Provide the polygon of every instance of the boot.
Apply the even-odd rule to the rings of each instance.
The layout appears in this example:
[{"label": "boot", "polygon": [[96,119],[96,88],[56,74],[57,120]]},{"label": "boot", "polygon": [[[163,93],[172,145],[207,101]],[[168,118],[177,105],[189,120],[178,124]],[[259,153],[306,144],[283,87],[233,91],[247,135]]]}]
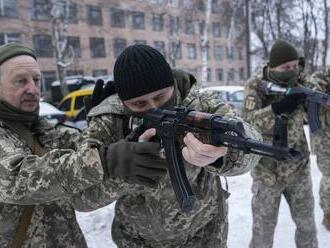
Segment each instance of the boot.
[{"label": "boot", "polygon": [[325,226],[328,231],[330,231],[330,213],[326,214],[325,212],[323,219],[322,224]]}]

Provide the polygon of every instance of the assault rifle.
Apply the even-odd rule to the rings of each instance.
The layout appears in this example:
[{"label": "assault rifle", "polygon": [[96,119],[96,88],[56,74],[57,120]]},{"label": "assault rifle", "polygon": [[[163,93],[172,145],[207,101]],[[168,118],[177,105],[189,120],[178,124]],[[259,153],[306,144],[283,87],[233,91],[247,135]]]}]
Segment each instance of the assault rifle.
[{"label": "assault rifle", "polygon": [[148,128],[152,127],[156,128],[156,136],[160,139],[165,151],[169,166],[169,173],[173,189],[182,211],[188,212],[193,209],[195,198],[186,175],[180,147],[178,140],[185,132],[190,132],[200,134],[208,139],[208,143],[217,146],[225,146],[240,150],[246,153],[252,153],[270,157],[280,160],[288,159],[293,160],[298,160],[302,157],[301,153],[291,148],[286,147],[274,146],[247,137],[242,122],[231,120],[225,120],[222,116],[201,112],[194,111],[190,109],[182,107],[177,107],[172,110],[153,109],[146,113],[141,117],[146,120]]},{"label": "assault rifle", "polygon": [[300,86],[298,87],[291,87],[285,88],[267,81],[262,80],[261,83],[261,88],[266,95],[284,95],[301,94],[305,94],[306,98],[305,102],[307,107],[308,121],[312,133],[314,133],[321,128],[321,124],[319,118],[319,110],[320,106],[324,106],[328,108],[330,107],[330,95],[325,93]]}]

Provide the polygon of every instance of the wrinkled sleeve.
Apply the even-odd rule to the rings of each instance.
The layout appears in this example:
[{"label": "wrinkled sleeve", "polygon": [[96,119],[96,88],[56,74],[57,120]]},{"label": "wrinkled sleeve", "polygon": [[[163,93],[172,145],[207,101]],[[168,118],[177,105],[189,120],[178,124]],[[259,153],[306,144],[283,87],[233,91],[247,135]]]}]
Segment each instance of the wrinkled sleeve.
[{"label": "wrinkled sleeve", "polygon": [[[242,121],[236,112],[227,104],[226,104],[214,94],[208,93],[200,93],[195,86],[191,91],[187,98],[184,100],[183,105],[193,108],[195,110],[204,112],[217,114],[223,117],[228,120],[233,120],[240,121],[243,123],[247,137],[252,139],[261,140],[261,135],[248,124]],[[209,171],[215,174],[226,176],[234,176],[246,173],[254,166],[256,165],[260,158],[258,155],[252,154],[244,154],[243,152],[236,150],[232,148],[228,148],[228,152],[226,156],[222,159],[220,159],[214,163],[204,167]]]},{"label": "wrinkled sleeve", "polygon": [[78,150],[68,148],[58,149],[53,149],[42,156],[32,155],[30,149],[19,140],[6,128],[0,128],[0,134],[1,138],[0,143],[0,201],[7,203],[26,205],[24,204],[38,204],[56,200],[65,197],[69,197],[102,181],[103,177],[103,171],[97,149],[92,148],[85,144],[80,146]]},{"label": "wrinkled sleeve", "polygon": [[[91,211],[109,204],[117,199],[124,194],[136,191],[144,187],[134,184],[129,184],[122,180],[114,178],[105,178],[101,183],[92,186],[85,190],[80,192],[73,197],[72,200],[74,207],[77,211]],[[83,132],[83,143],[93,144],[96,146],[105,145],[109,145],[116,142],[121,138],[122,122],[121,118],[116,118],[120,116],[109,114],[106,114],[93,117],[89,120],[89,127]]]}]

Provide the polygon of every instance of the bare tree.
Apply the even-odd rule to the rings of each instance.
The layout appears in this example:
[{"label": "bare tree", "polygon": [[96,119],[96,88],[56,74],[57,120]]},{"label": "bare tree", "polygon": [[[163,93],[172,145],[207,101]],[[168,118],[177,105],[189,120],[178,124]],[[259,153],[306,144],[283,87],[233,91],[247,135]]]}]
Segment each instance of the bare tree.
[{"label": "bare tree", "polygon": [[69,17],[69,7],[71,0],[63,1],[52,0],[51,3],[52,4],[51,9],[51,20],[52,28],[53,44],[55,49],[56,57],[56,61],[58,74],[61,87],[61,91],[63,96],[69,93],[68,88],[66,84],[64,83],[64,79],[66,75],[66,68],[71,65],[75,57],[75,53],[72,47],[68,45],[67,34],[68,21]]},{"label": "bare tree", "polygon": [[324,31],[323,49],[322,64],[323,69],[326,69],[327,63],[326,65],[328,54],[329,34],[329,9],[328,0],[323,0],[324,17],[323,20],[325,30]]}]

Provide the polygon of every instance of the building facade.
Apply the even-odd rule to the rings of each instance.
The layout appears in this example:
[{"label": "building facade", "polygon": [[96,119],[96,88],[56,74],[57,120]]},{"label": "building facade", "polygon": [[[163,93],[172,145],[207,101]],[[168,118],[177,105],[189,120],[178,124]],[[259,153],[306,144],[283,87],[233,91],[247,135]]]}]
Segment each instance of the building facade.
[{"label": "building facade", "polygon": [[[232,26],[233,18],[223,18],[225,12],[230,12],[230,1],[218,0],[212,0],[212,9],[208,31],[208,46],[203,48],[201,44],[202,31],[205,26],[205,0],[64,0],[57,0],[56,3],[63,3],[65,16],[66,29],[64,33],[67,38],[67,43],[73,50],[75,55],[72,63],[67,69],[67,75],[74,75],[78,74],[98,76],[112,73],[115,59],[127,46],[136,43],[147,44],[154,47],[163,53],[172,66],[190,71],[199,79],[202,68],[202,50],[207,52],[208,60],[208,85],[242,84],[246,78],[246,44],[242,34],[237,35],[237,29],[242,33],[243,27],[236,24]],[[53,0],[0,0],[0,44],[11,42],[19,42],[35,49],[37,53],[44,79],[44,90],[50,90],[50,83],[58,78],[56,59],[56,52],[53,32],[54,26]]]}]

